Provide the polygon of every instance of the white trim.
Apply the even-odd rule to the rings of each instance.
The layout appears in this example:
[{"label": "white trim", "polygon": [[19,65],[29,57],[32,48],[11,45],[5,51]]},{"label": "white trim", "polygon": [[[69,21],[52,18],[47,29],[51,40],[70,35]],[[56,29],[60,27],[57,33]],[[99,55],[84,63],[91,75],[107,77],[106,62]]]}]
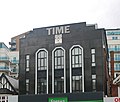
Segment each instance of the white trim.
[{"label": "white trim", "polygon": [[113,80],[113,84],[117,84],[120,83],[120,75]]},{"label": "white trim", "polygon": [[37,53],[40,51],[44,50],[47,54],[47,95],[48,93],[48,51],[44,48],[42,48],[38,50],[37,51],[35,54],[35,94],[37,94]]},{"label": "white trim", "polygon": [[66,59],[65,54],[65,49],[62,47],[56,47],[52,52],[52,93],[54,93],[54,51],[57,49],[62,49],[64,52],[64,93],[66,93],[66,68],[65,57]]},{"label": "white trim", "polygon": [[70,93],[72,93],[72,68],[71,64],[72,58],[71,59],[72,55],[71,57],[71,52],[74,47],[78,47],[82,49],[82,92],[84,92],[84,62],[83,51],[83,47],[82,47],[79,45],[74,45],[70,48],[69,52],[70,50],[70,56],[69,54],[70,58]]},{"label": "white trim", "polygon": [[120,86],[118,86],[118,97],[120,97]]}]

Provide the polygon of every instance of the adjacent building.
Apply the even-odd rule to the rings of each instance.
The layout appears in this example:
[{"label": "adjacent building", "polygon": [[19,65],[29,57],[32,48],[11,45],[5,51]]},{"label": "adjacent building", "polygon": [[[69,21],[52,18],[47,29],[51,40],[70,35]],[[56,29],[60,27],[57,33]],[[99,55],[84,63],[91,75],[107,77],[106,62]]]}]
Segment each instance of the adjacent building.
[{"label": "adjacent building", "polygon": [[19,52],[17,51],[10,51],[10,50],[2,41],[0,44],[0,72],[1,74],[4,73],[9,76],[11,76],[15,78],[18,78],[19,66],[18,67],[19,61]]},{"label": "adjacent building", "polygon": [[[17,79],[16,79],[4,74],[3,72],[1,75],[0,73],[0,98],[2,95],[2,97],[5,96],[3,97],[11,95],[17,95],[18,93],[18,88],[19,90],[18,85],[19,84]],[[1,99],[2,99],[1,97],[0,100]]]},{"label": "adjacent building", "polygon": [[[13,95],[18,95],[18,91],[19,93],[18,88],[19,90],[18,86],[19,85],[18,82],[18,72],[19,66],[18,68],[19,60],[19,53],[20,52],[16,51],[11,52],[9,48],[2,42],[0,42],[0,102],[12,102],[14,101],[9,101],[10,99],[14,97]],[[15,98],[13,100],[15,99],[17,100],[17,98],[16,98],[18,96],[15,96]]]},{"label": "adjacent building", "polygon": [[[120,29],[107,29],[106,32],[107,37],[108,47],[109,54],[110,56],[110,52],[113,51],[114,53],[114,57],[113,55],[114,59],[114,75],[115,79],[119,74],[120,76]],[[109,57],[109,61],[110,62],[110,59]],[[111,64],[109,63],[109,65]],[[110,65],[109,67],[110,69]]]},{"label": "adjacent building", "polygon": [[11,45],[10,50],[13,51],[19,51],[19,41],[21,38],[25,38],[26,34],[30,33],[28,32],[30,31],[23,33],[19,35],[15,36],[11,38],[11,42],[9,42],[9,45]]},{"label": "adjacent building", "polygon": [[111,93],[112,91],[111,95],[115,97],[118,96],[119,90],[118,89],[118,85],[114,83],[113,85],[113,81],[115,78],[116,80],[119,75],[120,77],[120,29],[107,29],[106,32],[108,45],[109,57],[109,67],[110,71],[109,69],[110,72],[109,72],[111,76]]},{"label": "adjacent building", "polygon": [[103,95],[109,95],[109,79],[108,58],[108,54],[106,34],[105,29],[100,29],[96,28],[96,25],[88,25],[84,22],[78,23],[62,25],[39,28],[36,28],[29,32],[24,39],[20,39],[20,60],[19,83],[19,90],[20,94],[19,98],[19,102],[26,102],[27,99],[30,102],[39,102],[40,99],[44,102],[51,102],[57,100],[65,100],[61,102],[74,101],[86,101],[92,100],[92,102],[95,100],[101,100],[98,102],[102,102]]}]

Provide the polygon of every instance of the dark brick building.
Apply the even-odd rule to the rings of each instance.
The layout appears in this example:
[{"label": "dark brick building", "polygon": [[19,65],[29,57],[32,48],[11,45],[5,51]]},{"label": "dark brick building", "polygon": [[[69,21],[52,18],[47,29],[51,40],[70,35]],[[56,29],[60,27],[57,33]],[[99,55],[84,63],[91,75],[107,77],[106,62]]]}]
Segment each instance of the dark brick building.
[{"label": "dark brick building", "polygon": [[[32,94],[40,95],[44,95],[42,96],[49,98],[49,94],[52,94],[51,98],[52,97],[58,97],[55,95],[63,95],[59,97],[69,97],[69,95],[67,94],[73,95],[77,93],[77,97],[84,92],[84,96],[86,92],[90,94],[88,99],[93,98],[90,96],[94,93],[98,93],[100,92],[104,94],[102,95],[108,95],[108,90],[107,86],[109,77],[108,73],[107,62],[108,58],[107,43],[105,31],[104,29],[99,29],[94,26],[96,25],[88,25],[87,26],[85,22],[81,23],[78,23],[62,25],[46,27],[33,29],[34,30],[28,33],[24,39],[21,39],[20,44],[20,68],[19,79],[20,77],[19,87],[20,95],[24,95],[24,97],[26,97]],[[43,102],[47,100],[46,98],[43,101]],[[74,96],[72,100],[76,100],[74,98]],[[72,99],[67,99],[70,100]],[[37,102],[39,101],[34,101]],[[53,101],[48,101],[51,102]]]}]

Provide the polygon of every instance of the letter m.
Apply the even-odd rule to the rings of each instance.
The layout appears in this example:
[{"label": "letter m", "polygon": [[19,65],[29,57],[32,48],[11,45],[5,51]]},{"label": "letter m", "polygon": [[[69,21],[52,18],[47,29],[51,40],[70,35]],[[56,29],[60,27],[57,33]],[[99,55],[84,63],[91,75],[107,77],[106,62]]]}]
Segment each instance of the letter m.
[{"label": "letter m", "polygon": [[56,34],[60,34],[64,33],[63,28],[63,26],[59,27],[56,27]]}]

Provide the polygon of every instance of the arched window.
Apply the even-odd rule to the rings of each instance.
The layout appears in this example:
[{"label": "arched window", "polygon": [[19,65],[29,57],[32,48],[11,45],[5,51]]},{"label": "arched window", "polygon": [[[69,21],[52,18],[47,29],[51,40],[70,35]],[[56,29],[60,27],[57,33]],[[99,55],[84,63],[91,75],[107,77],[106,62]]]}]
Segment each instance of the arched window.
[{"label": "arched window", "polygon": [[38,64],[37,62],[38,70],[46,70],[47,68],[47,52],[44,50],[42,50],[38,52],[37,60]]},{"label": "arched window", "polygon": [[39,49],[36,53],[36,67],[35,82],[35,94],[39,94],[48,93],[48,51],[47,50],[43,48],[44,49]]},{"label": "arched window", "polygon": [[61,47],[56,47],[52,52],[52,63],[53,61],[52,66],[52,93],[66,93],[66,75],[65,60],[65,50]]},{"label": "arched window", "polygon": [[55,69],[63,69],[64,67],[64,51],[61,49],[57,49],[56,51],[55,49],[55,53],[54,51],[55,55],[54,59],[55,61]]},{"label": "arched window", "polygon": [[84,68],[83,57],[83,48],[79,45],[75,45],[71,47],[70,52],[70,92],[84,92],[84,69],[83,66]]},{"label": "arched window", "polygon": [[74,47],[72,50],[72,56],[71,54],[72,58],[72,68],[82,67],[82,49],[79,47]]}]

